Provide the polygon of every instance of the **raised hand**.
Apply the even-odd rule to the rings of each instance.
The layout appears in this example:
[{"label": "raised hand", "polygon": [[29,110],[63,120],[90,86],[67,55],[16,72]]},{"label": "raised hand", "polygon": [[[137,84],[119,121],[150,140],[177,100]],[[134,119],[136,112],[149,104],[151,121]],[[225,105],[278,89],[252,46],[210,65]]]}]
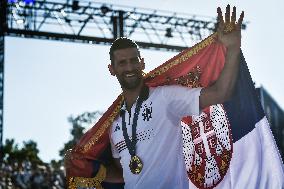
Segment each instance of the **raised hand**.
[{"label": "raised hand", "polygon": [[236,49],[240,48],[241,44],[241,27],[244,16],[244,12],[243,10],[237,22],[236,21],[236,9],[235,5],[233,8],[232,15],[231,16],[230,5],[227,5],[226,10],[225,17],[225,21],[223,18],[222,12],[220,7],[217,8],[218,18],[218,27],[217,32],[218,36],[218,40],[225,45],[226,48],[235,49]]}]

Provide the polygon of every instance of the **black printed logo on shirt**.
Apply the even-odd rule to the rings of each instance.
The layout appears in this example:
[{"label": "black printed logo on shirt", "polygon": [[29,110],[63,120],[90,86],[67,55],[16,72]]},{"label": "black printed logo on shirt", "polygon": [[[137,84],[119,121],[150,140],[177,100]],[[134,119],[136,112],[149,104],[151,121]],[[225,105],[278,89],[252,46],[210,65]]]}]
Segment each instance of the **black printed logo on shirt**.
[{"label": "black printed logo on shirt", "polygon": [[149,121],[152,117],[152,101],[149,105],[145,104],[144,103],[142,114],[144,122],[145,121]]},{"label": "black printed logo on shirt", "polygon": [[117,123],[114,131],[115,132],[117,131],[120,130],[120,127]]}]

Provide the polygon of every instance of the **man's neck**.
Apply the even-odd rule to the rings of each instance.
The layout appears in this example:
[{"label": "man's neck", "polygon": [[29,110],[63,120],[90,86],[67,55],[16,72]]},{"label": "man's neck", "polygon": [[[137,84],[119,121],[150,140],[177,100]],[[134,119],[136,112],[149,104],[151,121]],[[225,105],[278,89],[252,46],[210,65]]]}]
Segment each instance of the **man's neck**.
[{"label": "man's neck", "polygon": [[126,107],[128,111],[130,110],[132,106],[135,102],[139,95],[143,87],[144,83],[142,81],[139,86],[136,88],[132,90],[127,89],[123,89],[123,94],[125,99],[126,105]]}]

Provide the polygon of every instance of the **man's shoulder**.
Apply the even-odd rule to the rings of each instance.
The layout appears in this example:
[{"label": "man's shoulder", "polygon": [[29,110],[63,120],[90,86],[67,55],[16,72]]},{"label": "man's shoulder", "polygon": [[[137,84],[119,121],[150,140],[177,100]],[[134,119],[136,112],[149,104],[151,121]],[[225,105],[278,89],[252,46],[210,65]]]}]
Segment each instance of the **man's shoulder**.
[{"label": "man's shoulder", "polygon": [[149,99],[153,99],[157,100],[157,98],[161,100],[164,100],[168,98],[168,96],[173,96],[171,95],[175,93],[176,92],[180,92],[180,88],[184,88],[184,87],[177,85],[162,85],[164,86],[150,87],[149,90]]},{"label": "man's shoulder", "polygon": [[181,90],[186,88],[186,87],[179,85],[162,85],[164,86],[150,87],[150,92],[159,92],[168,91],[177,90],[181,89]]},{"label": "man's shoulder", "polygon": [[150,87],[150,90],[169,90],[179,88],[186,88],[180,85],[161,85],[163,86]]},{"label": "man's shoulder", "polygon": [[150,88],[150,96],[154,97],[157,96],[165,98],[167,100],[179,97],[186,96],[200,96],[200,93],[202,88],[198,87],[196,88],[192,88],[179,85],[164,85],[162,86],[161,86]]}]

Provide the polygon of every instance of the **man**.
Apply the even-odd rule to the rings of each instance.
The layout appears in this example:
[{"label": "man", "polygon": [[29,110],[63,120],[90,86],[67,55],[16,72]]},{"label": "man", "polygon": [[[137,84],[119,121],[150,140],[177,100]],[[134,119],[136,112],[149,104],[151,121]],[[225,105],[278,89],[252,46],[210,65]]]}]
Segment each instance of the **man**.
[{"label": "man", "polygon": [[[241,41],[241,26],[244,15],[243,11],[236,24],[236,8],[234,7],[231,16],[230,9],[229,4],[226,9],[225,20],[223,20],[221,8],[217,8],[219,25],[218,28],[218,39],[226,48],[225,64],[224,68],[217,81],[212,85],[208,87],[191,89],[178,86],[164,86],[150,89],[144,85],[143,76],[143,70],[145,66],[144,60],[141,56],[137,45],[132,41],[126,38],[117,39],[113,44],[110,50],[110,55],[111,63],[109,66],[109,70],[112,75],[117,77],[123,91],[124,103],[121,108],[120,115],[114,121],[110,130],[110,136],[112,152],[118,172],[115,172],[113,167],[107,171],[106,182],[115,182],[123,180],[119,176],[122,170],[125,184],[125,188],[188,188],[188,179],[182,153],[182,146],[181,127],[179,127],[179,121],[183,116],[192,115],[198,115],[200,110],[211,105],[222,103],[229,99],[233,92],[238,72]],[[235,29],[229,33],[224,32],[225,25],[229,25]]]}]

